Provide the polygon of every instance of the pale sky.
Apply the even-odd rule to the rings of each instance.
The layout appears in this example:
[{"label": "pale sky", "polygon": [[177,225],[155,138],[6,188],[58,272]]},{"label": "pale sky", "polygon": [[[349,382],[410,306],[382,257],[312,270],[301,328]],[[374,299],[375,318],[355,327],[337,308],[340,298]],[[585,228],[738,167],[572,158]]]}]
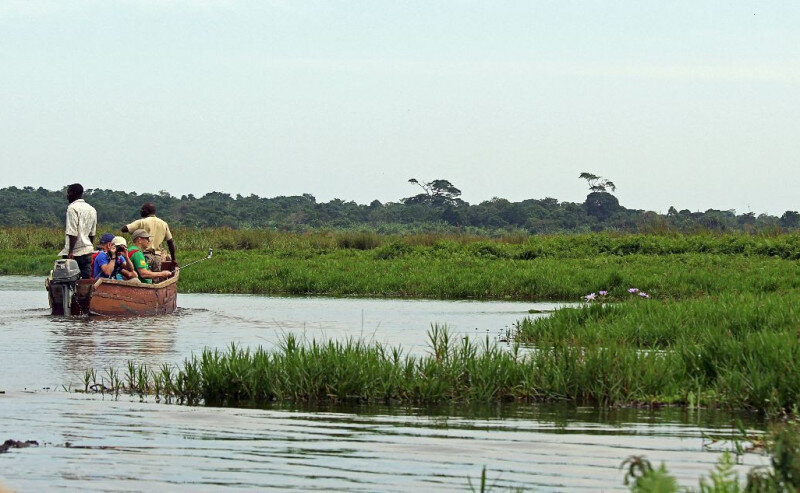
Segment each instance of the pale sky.
[{"label": "pale sky", "polygon": [[407,180],[449,179],[472,204],[498,196],[514,201],[548,197],[582,203],[588,190],[577,174],[588,171],[614,180],[622,206],[665,212],[670,205],[695,211],[711,208],[777,214],[800,207],[800,2],[705,1],[367,1],[45,1],[0,1],[0,185],[58,188],[78,180],[87,188],[202,195],[211,191],[267,197],[311,193],[319,200],[395,201],[418,192]]}]

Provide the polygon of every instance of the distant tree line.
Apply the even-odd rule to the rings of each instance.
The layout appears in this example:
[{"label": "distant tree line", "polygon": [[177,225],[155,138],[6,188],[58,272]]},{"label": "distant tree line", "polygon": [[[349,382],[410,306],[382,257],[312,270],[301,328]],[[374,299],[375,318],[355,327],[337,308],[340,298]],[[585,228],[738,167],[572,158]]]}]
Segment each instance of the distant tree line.
[{"label": "distant tree line", "polygon": [[[119,227],[137,218],[140,206],[145,202],[155,202],[159,215],[175,226],[196,227],[264,228],[295,231],[318,229],[365,229],[390,233],[436,231],[458,231],[491,233],[506,231],[523,231],[534,234],[543,233],[600,231],[646,232],[739,231],[748,232],[794,230],[800,227],[800,212],[787,211],[779,217],[769,215],[710,209],[704,212],[693,212],[670,207],[667,214],[625,208],[608,190],[616,190],[613,183],[595,175],[585,173],[580,176],[588,181],[591,190],[584,203],[560,202],[554,198],[530,199],[517,202],[496,198],[476,204],[470,204],[460,199],[461,191],[446,180],[434,180],[425,184],[413,178],[410,183],[420,186],[424,192],[395,202],[362,204],[336,199],[320,203],[310,194],[266,198],[253,195],[245,196],[214,192],[198,197],[191,195],[175,197],[164,191],[154,195],[89,188],[83,197],[97,209],[99,223]],[[0,189],[0,226],[63,226],[66,203],[65,192],[29,187]]]}]

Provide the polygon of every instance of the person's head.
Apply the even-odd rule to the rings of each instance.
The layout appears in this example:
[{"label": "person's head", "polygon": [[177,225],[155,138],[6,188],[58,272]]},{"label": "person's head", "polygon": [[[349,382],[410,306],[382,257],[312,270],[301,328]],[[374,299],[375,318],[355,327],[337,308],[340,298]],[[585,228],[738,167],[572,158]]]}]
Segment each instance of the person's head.
[{"label": "person's head", "polygon": [[127,248],[127,244],[126,239],[120,236],[115,236],[112,241],[113,249],[114,247],[115,251],[119,253],[125,251]]},{"label": "person's head", "polygon": [[132,234],[132,239],[133,243],[141,249],[146,249],[150,244],[150,234],[143,229],[136,229]]},{"label": "person's head", "polygon": [[81,184],[77,183],[73,183],[67,187],[67,198],[70,203],[74,201],[82,198],[84,190]]},{"label": "person's head", "polygon": [[108,252],[113,248],[114,235],[110,233],[105,233],[101,236],[99,245],[101,250]]},{"label": "person's head", "polygon": [[140,210],[140,213],[142,217],[147,217],[156,213],[156,207],[154,203],[150,202],[143,204]]}]

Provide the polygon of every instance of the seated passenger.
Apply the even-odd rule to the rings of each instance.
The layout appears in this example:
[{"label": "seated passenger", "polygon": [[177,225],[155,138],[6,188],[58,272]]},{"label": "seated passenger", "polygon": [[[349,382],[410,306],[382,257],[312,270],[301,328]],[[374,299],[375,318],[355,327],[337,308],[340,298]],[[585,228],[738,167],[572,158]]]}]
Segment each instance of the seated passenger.
[{"label": "seated passenger", "polygon": [[121,280],[133,280],[138,282],[138,277],[132,262],[128,256],[126,239],[120,236],[115,236],[112,242],[116,253],[124,259],[124,264],[119,269],[119,271],[116,275],[116,279]]},{"label": "seated passenger", "polygon": [[173,272],[167,271],[161,271],[157,272],[151,271],[143,253],[150,247],[150,234],[142,229],[137,229],[132,234],[132,241],[134,245],[129,251],[129,256],[138,275],[139,280],[144,283],[151,283],[155,279],[165,279],[171,276]]},{"label": "seated passenger", "polygon": [[98,279],[102,278],[109,279],[115,279],[117,275],[120,271],[128,262],[127,258],[119,253],[113,243],[114,235],[106,233],[101,236],[99,248],[100,246],[100,250],[94,258],[92,264],[92,270],[93,278]]}]

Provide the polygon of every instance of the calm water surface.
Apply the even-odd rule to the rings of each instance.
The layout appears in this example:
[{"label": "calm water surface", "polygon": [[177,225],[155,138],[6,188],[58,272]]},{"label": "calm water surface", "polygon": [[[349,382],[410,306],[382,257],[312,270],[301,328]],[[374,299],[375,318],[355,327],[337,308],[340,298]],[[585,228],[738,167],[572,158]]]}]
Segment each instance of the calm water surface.
[{"label": "calm water surface", "polygon": [[[271,297],[180,294],[178,314],[146,319],[75,319],[50,317],[41,278],[0,277],[0,391],[0,439],[38,440],[43,446],[0,454],[0,484],[24,491],[45,489],[124,490],[293,489],[349,490],[358,491],[426,489],[468,490],[468,478],[477,479],[484,465],[497,486],[523,486],[541,491],[612,490],[623,488],[619,464],[631,454],[645,454],[656,463],[664,460],[684,485],[695,485],[699,475],[706,474],[728,443],[724,440],[711,445],[702,436],[728,437],[733,415],[679,410],[624,410],[602,413],[590,408],[521,405],[471,408],[341,407],[312,408],[226,409],[159,404],[126,397],[119,400],[64,392],[63,386],[81,387],[85,368],[123,367],[129,358],[154,364],[175,363],[205,347],[225,347],[232,342],[251,347],[277,345],[288,332],[310,339],[359,338],[401,346],[408,352],[427,352],[426,334],[432,323],[445,323],[460,336],[496,338],[533,308],[550,311],[556,304]],[[741,469],[766,462],[760,455],[745,455]],[[754,429],[760,428],[759,422],[740,415]]]}]

